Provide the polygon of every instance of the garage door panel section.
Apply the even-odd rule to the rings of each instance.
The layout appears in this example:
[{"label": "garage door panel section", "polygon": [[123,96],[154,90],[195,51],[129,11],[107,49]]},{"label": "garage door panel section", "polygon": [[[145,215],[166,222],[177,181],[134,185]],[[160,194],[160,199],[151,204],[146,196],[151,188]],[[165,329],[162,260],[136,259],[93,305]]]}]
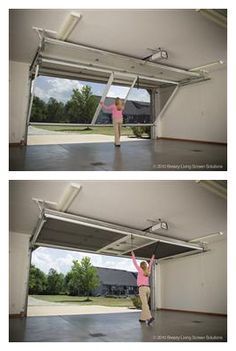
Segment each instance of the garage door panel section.
[{"label": "garage door panel section", "polygon": [[[135,255],[138,257],[145,258],[149,257],[150,258],[153,254],[155,252],[156,258],[159,259],[171,256],[185,253],[193,251],[195,251],[195,248],[186,247],[186,246],[177,245],[169,243],[159,242],[158,245],[156,243],[149,245],[146,246],[139,249],[135,250]],[[155,248],[156,249],[156,253],[155,250]]]},{"label": "garage door panel section", "polygon": [[90,218],[84,217],[49,209],[44,209],[43,215],[34,230],[31,240],[31,245],[56,247],[64,249],[68,248],[72,249],[109,255],[115,255],[121,257],[130,257],[130,252],[133,248],[137,257],[146,259],[150,258],[155,250],[156,258],[159,259],[182,254],[188,254],[202,252],[203,248],[199,245],[165,237],[160,235],[156,235],[136,229],[118,225],[113,223],[105,222]]},{"label": "garage door panel section", "polygon": [[108,245],[117,240],[121,239],[125,236],[119,233],[111,232],[97,228],[94,228],[77,224],[61,221],[53,219],[47,219],[47,221],[44,225],[38,237],[37,242],[45,244],[76,248],[77,249],[92,251],[96,251],[103,248],[104,246]]},{"label": "garage door panel section", "polygon": [[[39,74],[43,76],[52,76],[50,77],[69,79],[86,81],[101,83],[107,83],[109,77],[109,73],[96,71],[92,70],[88,68],[74,67],[69,66],[65,63],[54,61],[56,62],[41,62],[39,70]],[[157,82],[153,81],[150,79],[148,80],[140,77],[138,83],[140,88],[157,88]],[[130,86],[129,82],[125,78],[115,77],[114,84],[122,86]],[[164,82],[158,82],[158,86],[161,86],[167,84]]]},{"label": "garage door panel section", "polygon": [[90,67],[101,69],[108,69],[132,74],[140,76],[147,76],[154,79],[167,80],[179,82],[187,78],[197,78],[201,76],[198,72],[191,72],[186,70],[174,68],[144,60],[115,53],[105,51],[76,44],[62,42],[51,38],[45,38],[43,48],[40,55],[43,65],[44,59],[49,59],[66,63],[75,63],[84,65]]},{"label": "garage door panel section", "polygon": [[152,240],[148,238],[136,237],[134,236],[132,239],[132,244],[131,242],[130,235],[128,238],[127,236],[117,242],[112,243],[103,250],[100,251],[115,253],[125,255],[129,254],[130,249],[134,249],[136,247],[142,247],[148,245],[153,242]]}]

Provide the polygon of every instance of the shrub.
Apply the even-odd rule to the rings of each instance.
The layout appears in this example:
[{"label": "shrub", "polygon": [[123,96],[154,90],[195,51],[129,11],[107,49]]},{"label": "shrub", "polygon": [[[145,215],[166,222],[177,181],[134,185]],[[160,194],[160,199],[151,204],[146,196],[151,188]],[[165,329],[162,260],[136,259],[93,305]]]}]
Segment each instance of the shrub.
[{"label": "shrub", "polygon": [[151,127],[147,126],[137,127],[135,126],[130,128],[132,129],[134,135],[138,138],[141,138],[145,135],[143,134],[147,134],[150,139],[151,137]]},{"label": "shrub", "polygon": [[137,296],[131,297],[131,300],[135,308],[140,309],[142,309],[141,305],[141,301],[139,295],[135,295]]}]

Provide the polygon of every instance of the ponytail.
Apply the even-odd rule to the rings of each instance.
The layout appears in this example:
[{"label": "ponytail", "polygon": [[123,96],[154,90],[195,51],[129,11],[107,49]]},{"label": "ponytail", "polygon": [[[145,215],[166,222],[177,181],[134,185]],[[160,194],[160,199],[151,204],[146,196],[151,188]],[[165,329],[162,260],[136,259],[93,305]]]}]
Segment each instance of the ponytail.
[{"label": "ponytail", "polygon": [[140,263],[140,267],[142,268],[144,276],[148,277],[149,275],[150,277],[150,273],[147,265],[145,261],[143,261]]}]

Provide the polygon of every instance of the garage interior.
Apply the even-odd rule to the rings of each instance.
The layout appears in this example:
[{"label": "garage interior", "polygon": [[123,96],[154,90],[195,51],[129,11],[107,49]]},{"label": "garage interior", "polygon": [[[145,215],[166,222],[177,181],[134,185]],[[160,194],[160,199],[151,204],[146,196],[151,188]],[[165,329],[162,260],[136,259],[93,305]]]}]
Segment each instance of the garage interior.
[{"label": "garage interior", "polygon": [[[11,180],[10,185],[10,297],[9,301],[10,327],[10,341],[225,341],[227,340],[227,216],[226,212],[227,186],[226,181],[221,180],[133,181],[87,181]],[[138,322],[139,314],[135,312],[125,313],[38,317],[27,317],[28,277],[32,250],[36,247],[50,247],[117,257],[130,257],[130,252],[133,248],[138,259],[149,259],[156,248],[156,262],[152,269],[151,290],[151,307],[156,320],[151,328]],[[174,340],[166,340],[167,336]],[[189,336],[196,336],[194,340]]]},{"label": "garage interior", "polygon": [[[10,170],[41,171],[60,170],[67,171],[92,170],[96,171],[113,170],[149,171],[166,170],[226,170],[226,142],[226,124],[227,32],[227,10],[221,10],[118,10],[56,10],[52,9],[40,10],[15,9],[10,11],[10,158]],[[123,142],[121,149],[114,148],[112,143],[88,143],[48,145],[27,145],[28,126],[44,124],[30,122],[35,82],[38,76],[45,76],[105,83],[106,87],[100,99],[104,100],[111,84],[115,84],[128,87],[127,99],[132,87],[149,88],[151,99],[151,116],[150,123],[132,123],[133,126],[151,126],[151,139],[143,141]],[[97,123],[100,111],[99,105],[89,126],[103,126]],[[113,25],[122,21],[122,26]]]}]

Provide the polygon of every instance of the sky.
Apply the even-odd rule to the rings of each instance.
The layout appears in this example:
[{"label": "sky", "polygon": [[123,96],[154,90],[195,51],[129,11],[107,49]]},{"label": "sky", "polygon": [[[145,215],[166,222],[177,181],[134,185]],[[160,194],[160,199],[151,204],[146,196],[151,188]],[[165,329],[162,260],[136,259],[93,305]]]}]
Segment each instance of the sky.
[{"label": "sky", "polygon": [[136,270],[132,262],[131,258],[121,258],[112,256],[108,256],[88,253],[71,251],[58,249],[38,247],[32,254],[32,264],[34,265],[47,274],[50,268],[54,268],[58,272],[65,274],[70,270],[73,260],[81,260],[84,256],[90,257],[92,265],[98,267],[121,269],[129,271],[136,271]]},{"label": "sky", "polygon": [[[45,76],[39,76],[35,83],[35,95],[43,100],[47,102],[50,97],[54,98],[65,103],[70,97],[72,93],[73,89],[77,89],[81,90],[84,85],[89,85],[92,89],[93,94],[101,96],[104,88],[105,88],[105,84],[95,83],[58,78],[49,77]],[[129,95],[129,100],[148,102],[150,102],[150,97],[148,93],[145,89],[141,89],[133,88]],[[128,87],[124,87],[112,85],[107,95],[109,97],[116,97],[125,98],[128,91]]]}]

